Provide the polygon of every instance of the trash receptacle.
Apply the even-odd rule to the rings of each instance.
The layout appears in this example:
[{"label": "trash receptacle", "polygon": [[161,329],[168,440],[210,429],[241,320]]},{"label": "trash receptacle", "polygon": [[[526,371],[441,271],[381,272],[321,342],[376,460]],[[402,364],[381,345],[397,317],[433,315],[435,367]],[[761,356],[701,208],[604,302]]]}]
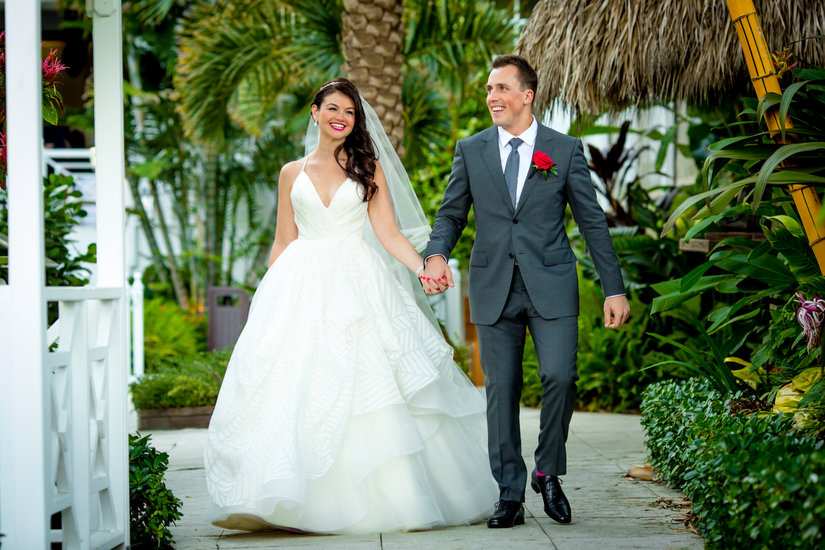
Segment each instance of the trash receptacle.
[{"label": "trash receptacle", "polygon": [[208,323],[207,346],[209,351],[234,346],[247,319],[250,305],[250,297],[246,292],[240,289],[231,287],[209,287],[207,291],[208,311]]}]

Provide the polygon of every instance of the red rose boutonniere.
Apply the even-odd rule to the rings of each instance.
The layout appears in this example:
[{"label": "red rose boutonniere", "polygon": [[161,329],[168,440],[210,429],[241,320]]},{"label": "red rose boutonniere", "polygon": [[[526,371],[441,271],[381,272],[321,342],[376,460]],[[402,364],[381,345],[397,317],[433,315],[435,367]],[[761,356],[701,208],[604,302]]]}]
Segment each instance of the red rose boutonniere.
[{"label": "red rose boutonniere", "polygon": [[548,171],[554,175],[558,175],[558,173],[553,160],[546,154],[540,151],[535,151],[532,160],[532,164],[533,172],[539,171],[545,180],[548,176]]}]

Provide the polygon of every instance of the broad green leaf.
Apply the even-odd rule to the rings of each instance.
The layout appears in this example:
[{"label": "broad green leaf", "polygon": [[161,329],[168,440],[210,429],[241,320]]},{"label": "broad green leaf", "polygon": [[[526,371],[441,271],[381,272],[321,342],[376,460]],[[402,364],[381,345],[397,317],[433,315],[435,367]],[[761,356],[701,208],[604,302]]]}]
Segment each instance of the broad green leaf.
[{"label": "broad green leaf", "polygon": [[781,147],[772,154],[764,163],[758,175],[755,187],[753,203],[756,208],[759,204],[769,177],[776,168],[778,166],[787,159],[792,156],[801,153],[815,151],[825,150],[825,142],[809,142],[807,143],[802,143],[786,145]]},{"label": "broad green leaf", "polygon": [[809,82],[806,80],[800,82],[796,82],[788,86],[783,92],[778,115],[779,115],[780,127],[782,139],[784,142],[786,135],[786,120],[789,108],[794,95],[796,94],[796,92]]},{"label": "broad green leaf", "polygon": [[680,292],[688,292],[696,284],[700,281],[702,277],[709,269],[713,267],[713,262],[705,262],[692,270],[681,279],[681,283]]},{"label": "broad green leaf", "polygon": [[679,284],[675,287],[671,291],[669,287],[663,287],[660,283],[655,290],[659,293],[663,288],[668,288],[669,292],[654,299],[651,306],[651,315],[658,312],[674,308],[704,291],[728,280],[736,278],[731,275],[715,275],[703,277],[692,285],[689,291],[685,292],[680,292],[681,284],[681,279],[670,282]]},{"label": "broad green leaf", "polygon": [[676,222],[685,212],[698,203],[717,195],[731,188],[738,189],[744,187],[748,183],[737,182],[728,186],[709,190],[692,196],[684,201],[675,209],[666,222],[660,234],[663,238],[672,229]]},{"label": "broad green leaf", "polygon": [[[755,308],[754,311],[759,311],[759,305],[762,300],[774,294],[773,289],[765,289],[759,292],[745,296],[732,305],[728,310],[728,317],[735,314],[744,307],[753,304]],[[708,334],[713,334],[725,326],[727,326],[727,318],[720,318],[715,320],[707,330]]]},{"label": "broad green leaf", "polygon": [[731,202],[740,192],[741,188],[733,187],[726,189],[716,197],[707,205],[700,209],[694,217],[694,219],[700,219],[707,215],[712,215],[719,214],[724,208],[728,206]]},{"label": "broad green leaf", "polygon": [[759,309],[753,309],[752,311],[738,316],[732,317],[733,311],[728,311],[725,316],[714,321],[713,325],[708,330],[708,334],[712,334],[719,330],[739,321],[750,319],[760,314]]},{"label": "broad green leaf", "polygon": [[759,137],[770,134],[766,131],[759,133],[720,139],[712,143],[708,146],[708,150],[715,151],[723,150],[731,145],[749,141],[753,141],[758,140]]},{"label": "broad green leaf", "polygon": [[58,111],[51,103],[47,102],[43,102],[41,108],[42,114],[42,118],[48,123],[52,125],[57,125],[59,117]]},{"label": "broad green leaf", "polygon": [[791,287],[796,284],[796,279],[785,264],[777,258],[772,256],[762,256],[749,262],[746,252],[738,251],[715,252],[709,259],[722,269],[738,274],[754,278],[767,284],[780,288]]},{"label": "broad green leaf", "polygon": [[774,250],[782,256],[788,263],[792,272],[796,278],[800,282],[820,276],[821,274],[817,261],[810,246],[804,236],[795,236],[787,229],[783,227],[772,231],[765,231],[765,235]]},{"label": "broad green leaf", "polygon": [[[705,230],[709,226],[716,222],[723,217],[722,213],[717,215],[711,216],[703,219],[696,224],[688,230],[684,237],[685,242],[689,242],[689,240],[699,233]],[[694,217],[698,217],[698,215]]]},{"label": "broad green leaf", "polygon": [[662,169],[669,147],[676,137],[677,126],[675,125],[670,127],[664,135],[660,144],[655,163],[655,171],[659,172]]},{"label": "broad green leaf", "polygon": [[781,102],[782,96],[779,94],[772,92],[768,92],[760,99],[757,111],[757,119],[761,120],[764,116],[765,112],[772,107],[779,104]]},{"label": "broad green leaf", "polygon": [[766,218],[781,223],[794,237],[803,237],[805,234],[804,230],[799,222],[789,216],[783,215],[777,215],[775,216],[766,216]]}]

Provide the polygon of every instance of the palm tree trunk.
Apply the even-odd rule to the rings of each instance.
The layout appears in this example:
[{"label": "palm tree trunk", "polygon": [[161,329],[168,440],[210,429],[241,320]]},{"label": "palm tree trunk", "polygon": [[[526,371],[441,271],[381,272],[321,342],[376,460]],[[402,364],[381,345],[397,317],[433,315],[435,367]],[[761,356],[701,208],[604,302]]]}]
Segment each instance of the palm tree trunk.
[{"label": "palm tree trunk", "polygon": [[403,52],[402,0],[374,0],[370,1],[344,0],[344,12],[342,16],[342,50],[344,61],[342,68],[343,73],[358,86],[360,92],[375,110],[383,124],[393,146],[402,155],[400,147],[403,138],[402,99],[402,88],[403,78],[401,72],[404,61]]},{"label": "palm tree trunk", "polygon": [[210,151],[206,155],[204,191],[205,221],[205,244],[206,270],[205,290],[215,285],[217,277],[217,271],[215,259],[217,252],[217,226],[218,184],[217,179],[219,175],[219,156],[216,152]]},{"label": "palm tree trunk", "polygon": [[178,270],[169,232],[166,222],[158,192],[156,182],[150,180],[149,183],[156,210],[159,226],[163,240],[167,249],[167,260],[171,278],[174,293],[180,307],[184,311],[189,310],[189,303],[186,288],[181,278]]},{"label": "palm tree trunk", "polygon": [[127,178],[128,186],[132,196],[134,208],[137,213],[139,221],[150,250],[151,257],[161,283],[165,286],[169,285],[170,281],[170,276],[151,224],[142,203],[138,190],[138,179],[130,177]]}]

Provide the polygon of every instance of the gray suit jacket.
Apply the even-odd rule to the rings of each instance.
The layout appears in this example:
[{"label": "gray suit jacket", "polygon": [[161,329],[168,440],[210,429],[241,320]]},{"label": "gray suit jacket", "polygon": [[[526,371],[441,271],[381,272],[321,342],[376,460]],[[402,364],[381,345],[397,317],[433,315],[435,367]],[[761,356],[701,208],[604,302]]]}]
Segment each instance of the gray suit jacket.
[{"label": "gray suit jacket", "polygon": [[547,180],[532,167],[516,208],[512,207],[501,166],[497,127],[492,127],[458,142],[448,185],[436,217],[425,257],[436,254],[448,257],[466,224],[470,205],[474,206],[476,237],[470,260],[469,295],[472,322],[486,325],[495,323],[503,310],[509,291],[515,258],[531,299],[540,316],[549,319],[578,314],[578,285],[575,256],[571,249],[564,227],[564,210],[569,204],[598,271],[605,296],[625,293],[618,261],[608,231],[605,216],[597,202],[580,140],[554,131],[539,123],[535,149],[548,154],[554,161],[558,176],[548,172]]}]

